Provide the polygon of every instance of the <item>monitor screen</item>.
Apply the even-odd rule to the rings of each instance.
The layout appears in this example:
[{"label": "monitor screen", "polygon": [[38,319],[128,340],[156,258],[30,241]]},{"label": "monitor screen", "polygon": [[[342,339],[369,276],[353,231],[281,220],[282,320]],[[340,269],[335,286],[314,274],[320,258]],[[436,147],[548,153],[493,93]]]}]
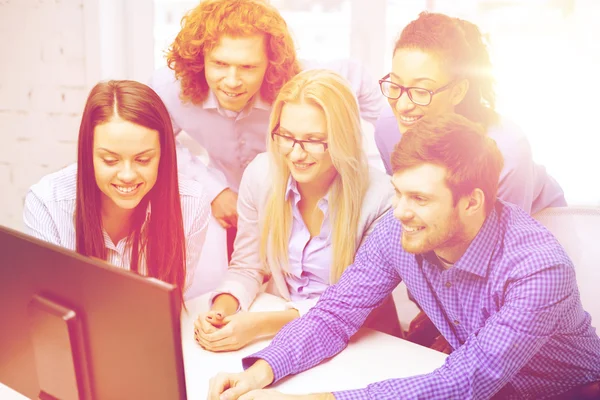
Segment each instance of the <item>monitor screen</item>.
[{"label": "monitor screen", "polygon": [[112,266],[102,261],[90,258],[0,226],[0,382],[31,398],[124,399],[185,399],[186,395],[181,340],[181,305],[175,286]]}]

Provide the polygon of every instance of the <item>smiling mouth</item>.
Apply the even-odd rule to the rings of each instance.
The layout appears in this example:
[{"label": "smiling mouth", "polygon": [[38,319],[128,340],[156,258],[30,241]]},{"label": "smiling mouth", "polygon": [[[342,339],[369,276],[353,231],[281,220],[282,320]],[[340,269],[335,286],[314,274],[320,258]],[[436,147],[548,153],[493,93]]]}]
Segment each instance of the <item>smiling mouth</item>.
[{"label": "smiling mouth", "polygon": [[311,167],[315,163],[293,163],[293,164],[296,169],[301,171],[306,170]]},{"label": "smiling mouth", "polygon": [[399,119],[400,119],[402,123],[411,124],[417,121],[423,117],[424,116],[413,116],[399,115]]},{"label": "smiling mouth", "polygon": [[422,230],[426,228],[422,226],[414,226],[416,227],[410,226],[402,225],[402,228],[404,232],[409,233],[414,233]]},{"label": "smiling mouth", "polygon": [[112,185],[119,193],[124,194],[130,194],[136,191],[142,184],[143,183],[139,183],[139,184],[125,186],[113,184]]},{"label": "smiling mouth", "polygon": [[226,96],[231,98],[235,98],[239,97],[245,93],[245,92],[240,93],[230,92],[223,90],[221,90]]}]

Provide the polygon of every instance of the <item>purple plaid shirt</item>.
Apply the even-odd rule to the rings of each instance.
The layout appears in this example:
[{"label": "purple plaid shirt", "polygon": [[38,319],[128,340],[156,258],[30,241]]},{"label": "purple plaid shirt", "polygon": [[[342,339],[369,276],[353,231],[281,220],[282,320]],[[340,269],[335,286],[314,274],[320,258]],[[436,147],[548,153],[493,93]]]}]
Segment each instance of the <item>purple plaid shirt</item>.
[{"label": "purple plaid shirt", "polygon": [[365,388],[334,393],[336,399],[485,399],[497,395],[510,398],[541,398],[558,394],[580,385],[600,379],[600,339],[591,325],[590,315],[582,308],[572,262],[552,234],[517,206],[498,201],[496,206],[463,256],[448,270],[439,267],[430,254],[422,256],[406,253],[401,246],[401,226],[390,211],[382,220],[357,254],[354,264],[348,268],[338,283],[327,289],[317,304],[309,313],[285,326],[267,348],[243,360],[245,369],[261,357],[273,367],[275,382],[286,376],[304,371],[333,356],[345,348],[351,336],[359,329],[370,312],[382,302],[403,279],[415,299],[454,349],[443,366],[428,374],[373,383]]}]

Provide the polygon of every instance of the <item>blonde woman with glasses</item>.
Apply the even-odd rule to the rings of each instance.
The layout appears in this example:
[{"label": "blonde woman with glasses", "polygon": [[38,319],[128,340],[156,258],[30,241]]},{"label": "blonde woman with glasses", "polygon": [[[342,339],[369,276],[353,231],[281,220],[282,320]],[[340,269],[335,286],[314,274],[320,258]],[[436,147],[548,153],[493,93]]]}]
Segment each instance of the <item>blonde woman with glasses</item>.
[{"label": "blonde woman with glasses", "polygon": [[[299,74],[283,86],[275,100],[270,118],[267,152],[258,155],[245,170],[240,186],[238,230],[231,262],[225,280],[211,296],[211,310],[199,316],[195,326],[195,338],[203,348],[213,351],[228,351],[240,349],[257,338],[272,337],[286,324],[306,313],[330,285],[336,283],[347,266],[353,262],[356,251],[373,229],[377,222],[390,208],[393,191],[387,176],[382,172],[369,167],[362,143],[362,136],[358,105],[349,84],[338,74],[325,70],[309,70]],[[371,327],[397,335],[401,333],[393,302],[389,298],[371,317]],[[259,292],[264,289],[287,300],[287,310],[278,312],[247,312]]]}]

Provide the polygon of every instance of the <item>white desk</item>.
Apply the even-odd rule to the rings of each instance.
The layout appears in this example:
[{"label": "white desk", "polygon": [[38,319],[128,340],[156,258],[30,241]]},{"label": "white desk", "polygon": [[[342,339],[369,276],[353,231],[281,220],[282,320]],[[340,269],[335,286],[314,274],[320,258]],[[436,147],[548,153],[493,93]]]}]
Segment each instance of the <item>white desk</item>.
[{"label": "white desk", "polygon": [[[360,388],[374,382],[397,377],[404,377],[431,372],[443,364],[447,355],[382,333],[367,329],[363,329],[355,335],[347,348],[335,357],[314,368],[286,379],[273,387],[285,393],[298,394]],[[207,305],[206,295],[187,302],[188,313],[182,317],[182,339],[187,389],[187,398],[192,399],[203,399],[207,396],[209,379],[219,372],[242,372],[241,358],[261,349],[268,344],[268,340],[256,342],[239,351],[224,353],[211,353],[200,348],[193,338],[193,324],[198,313],[206,309]],[[283,309],[283,300],[268,294],[261,294],[252,306],[252,311],[274,311]],[[20,400],[25,398],[0,384],[0,400]]]},{"label": "white desk", "polygon": [[[285,393],[298,394],[360,388],[374,382],[397,377],[403,377],[428,373],[441,366],[446,358],[444,354],[392,336],[368,329],[363,329],[352,338],[348,347],[335,357],[303,373],[285,379],[273,387]],[[225,353],[214,353],[203,350],[193,339],[193,326],[194,318],[188,317],[182,320],[183,351],[185,360],[187,394],[190,399],[205,398],[208,391],[208,379],[220,371],[231,372],[242,371],[241,359],[265,347],[269,341],[263,340],[238,351]],[[283,300],[268,294],[261,294],[252,306],[252,311],[274,311],[283,309]],[[188,303],[190,316],[206,309],[206,298],[203,296]]]}]

